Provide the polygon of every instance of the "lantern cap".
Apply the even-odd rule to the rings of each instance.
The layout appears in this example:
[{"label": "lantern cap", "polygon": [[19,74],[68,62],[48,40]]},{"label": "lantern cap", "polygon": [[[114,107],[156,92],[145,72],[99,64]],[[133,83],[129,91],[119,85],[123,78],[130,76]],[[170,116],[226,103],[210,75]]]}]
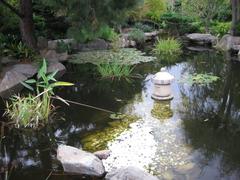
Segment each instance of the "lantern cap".
[{"label": "lantern cap", "polygon": [[153,82],[156,84],[170,84],[173,79],[174,81],[174,76],[167,72],[165,67],[161,68],[160,72],[156,73],[154,77],[153,78]]}]

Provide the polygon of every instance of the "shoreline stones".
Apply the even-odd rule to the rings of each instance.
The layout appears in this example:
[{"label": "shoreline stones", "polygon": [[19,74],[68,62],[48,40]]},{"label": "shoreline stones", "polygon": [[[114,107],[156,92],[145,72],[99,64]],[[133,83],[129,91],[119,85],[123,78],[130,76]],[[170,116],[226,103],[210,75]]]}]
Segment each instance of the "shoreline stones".
[{"label": "shoreline stones", "polygon": [[194,43],[201,45],[208,45],[215,46],[217,43],[217,39],[218,41],[217,37],[214,36],[210,34],[209,34],[194,33],[186,35],[187,40]]},{"label": "shoreline stones", "polygon": [[57,151],[57,158],[61,163],[63,167],[64,171],[64,172],[77,174],[82,175],[87,175],[91,176],[102,177],[105,173],[105,169],[102,162],[98,157],[91,153],[81,150],[77,148],[65,145],[59,145]]}]

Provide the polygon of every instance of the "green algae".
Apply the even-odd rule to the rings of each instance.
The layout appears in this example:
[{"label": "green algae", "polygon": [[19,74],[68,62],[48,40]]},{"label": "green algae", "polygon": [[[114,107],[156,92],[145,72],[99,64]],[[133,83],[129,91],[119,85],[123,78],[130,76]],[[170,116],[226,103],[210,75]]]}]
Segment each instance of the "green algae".
[{"label": "green algae", "polygon": [[155,102],[153,108],[151,112],[152,116],[158,119],[162,120],[171,118],[173,115],[173,111],[171,110],[170,101],[164,101],[160,102]]},{"label": "green algae", "polygon": [[119,135],[126,130],[128,130],[131,123],[135,122],[139,119],[137,116],[133,115],[125,115],[124,119],[120,120],[116,120],[108,123],[110,125],[104,129],[95,131],[94,132],[90,132],[83,137],[81,141],[84,150],[92,152],[102,150],[107,148],[107,144],[112,141]]},{"label": "green algae", "polygon": [[118,51],[106,50],[99,50],[93,51],[81,52],[73,56],[71,60],[70,61],[71,63],[78,64],[91,63],[97,65],[103,63],[109,62],[113,62],[117,61],[117,63],[122,64],[132,65],[141,63],[142,62],[148,62],[153,61],[157,58],[150,56],[145,56],[145,53],[142,52],[134,48],[122,48]]}]

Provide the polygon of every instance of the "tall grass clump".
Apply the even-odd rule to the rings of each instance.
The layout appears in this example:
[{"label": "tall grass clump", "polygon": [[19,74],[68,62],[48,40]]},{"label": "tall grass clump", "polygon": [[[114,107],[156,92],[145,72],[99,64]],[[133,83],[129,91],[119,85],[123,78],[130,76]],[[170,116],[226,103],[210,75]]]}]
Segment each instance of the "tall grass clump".
[{"label": "tall grass clump", "polygon": [[158,40],[153,51],[155,55],[162,57],[161,56],[167,57],[165,56],[176,56],[182,53],[181,47],[181,43],[175,39],[171,38],[167,38],[169,39],[162,39]]},{"label": "tall grass clump", "polygon": [[126,78],[130,77],[132,72],[134,68],[128,65],[124,64],[119,64],[115,62],[112,63],[110,62],[106,63],[100,64],[97,66],[97,69],[100,74],[102,78],[111,78],[113,80],[117,78],[117,79]]},{"label": "tall grass clump", "polygon": [[[17,95],[12,97],[9,102],[6,103],[6,109],[5,113],[13,122],[18,128],[25,127],[37,128],[40,126],[42,126],[48,123],[49,118],[53,111],[52,98],[55,95],[53,91],[55,87],[62,86],[72,86],[73,84],[71,83],[58,81],[54,78],[57,72],[58,71],[48,74],[47,71],[47,64],[45,60],[43,60],[42,64],[37,74],[37,79],[30,79],[22,83],[26,88],[30,89],[33,93],[26,96],[21,96]],[[63,101],[63,99],[59,99]]]}]

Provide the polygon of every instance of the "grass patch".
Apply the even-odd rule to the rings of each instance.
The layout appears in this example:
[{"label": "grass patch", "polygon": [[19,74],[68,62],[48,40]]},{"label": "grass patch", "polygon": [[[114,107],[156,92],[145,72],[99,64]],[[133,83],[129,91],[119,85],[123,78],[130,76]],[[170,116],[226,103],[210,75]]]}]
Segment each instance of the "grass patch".
[{"label": "grass patch", "polygon": [[155,55],[160,56],[166,56],[164,57],[171,56],[177,56],[181,54],[182,52],[181,47],[181,43],[175,39],[173,38],[167,38],[169,39],[164,39],[158,40],[153,51]]},{"label": "grass patch", "polygon": [[113,63],[109,63],[99,64],[97,67],[97,69],[100,74],[102,78],[111,78],[112,80],[117,78],[118,79],[131,77],[130,76],[134,68],[128,65],[122,64],[118,64],[115,62]]}]

